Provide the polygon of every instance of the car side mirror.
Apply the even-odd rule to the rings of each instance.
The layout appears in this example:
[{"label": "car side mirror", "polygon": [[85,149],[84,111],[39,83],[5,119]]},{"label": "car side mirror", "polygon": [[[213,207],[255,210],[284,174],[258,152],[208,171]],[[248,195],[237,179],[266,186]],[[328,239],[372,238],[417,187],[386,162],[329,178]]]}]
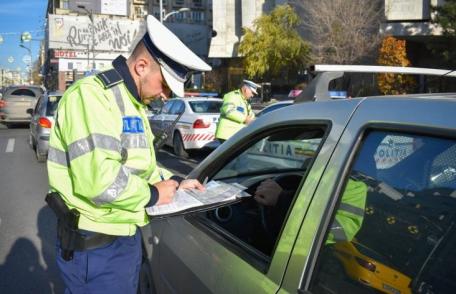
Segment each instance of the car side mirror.
[{"label": "car side mirror", "polygon": [[26,111],[26,113],[31,114],[29,115],[33,116],[34,112],[33,108],[28,108]]}]

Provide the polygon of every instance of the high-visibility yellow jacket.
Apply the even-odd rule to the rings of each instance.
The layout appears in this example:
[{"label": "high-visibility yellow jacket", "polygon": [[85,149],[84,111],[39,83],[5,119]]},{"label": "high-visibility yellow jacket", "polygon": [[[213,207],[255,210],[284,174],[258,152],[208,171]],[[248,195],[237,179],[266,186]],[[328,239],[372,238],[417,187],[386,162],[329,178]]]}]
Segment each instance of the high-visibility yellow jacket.
[{"label": "high-visibility yellow jacket", "polygon": [[244,99],[240,90],[236,90],[225,94],[223,100],[223,104],[221,108],[220,118],[218,123],[215,135],[216,138],[226,140],[228,139],[237,132],[245,126],[244,122],[248,116],[253,117],[254,119],[255,115],[251,108],[250,104]]},{"label": "high-visibility yellow jacket", "polygon": [[336,213],[335,218],[331,226],[329,234],[326,243],[329,244],[341,241],[351,241],[361,228],[364,217],[367,193],[367,186],[364,182],[351,179],[349,179],[344,192],[342,196],[340,205]]},{"label": "high-visibility yellow jacket", "polygon": [[135,99],[122,82],[110,88],[105,88],[98,76],[89,76],[77,82],[67,90],[59,103],[56,120],[51,132],[47,166],[50,186],[51,190],[59,192],[69,207],[77,209],[80,213],[78,228],[113,235],[133,235],[136,231],[136,226],[142,226],[148,223],[148,218],[144,208],[151,196],[149,185],[161,180],[160,171],[165,178],[169,178],[172,174],[165,170],[161,172],[157,166],[153,144],[153,137],[145,111],[145,107]]}]

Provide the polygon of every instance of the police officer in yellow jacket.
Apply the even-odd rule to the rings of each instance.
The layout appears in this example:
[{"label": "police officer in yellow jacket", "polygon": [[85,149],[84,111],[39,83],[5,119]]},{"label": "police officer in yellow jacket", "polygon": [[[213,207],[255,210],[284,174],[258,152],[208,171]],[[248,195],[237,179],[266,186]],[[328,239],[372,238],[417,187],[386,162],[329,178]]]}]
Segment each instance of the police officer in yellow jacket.
[{"label": "police officer in yellow jacket", "polygon": [[[77,214],[76,223],[76,233],[68,237],[67,217],[59,217],[57,262],[67,289],[65,293],[136,293],[141,261],[141,240],[139,227],[149,222],[145,207],[169,203],[173,198],[177,188],[190,188],[205,189],[197,180],[184,180],[157,166],[153,145],[153,137],[144,107],[151,99],[166,98],[170,90],[183,97],[184,83],[192,71],[207,71],[211,68],[190,50],[170,31],[152,16],[148,16],[146,33],[126,60],[122,55],[113,61],[113,68],[94,76],[90,76],[78,81],[67,90],[59,103],[55,125],[51,132],[49,153],[47,165],[51,191],[58,193],[66,206]],[[64,253],[70,251],[70,255]]]},{"label": "police officer in yellow jacket", "polygon": [[244,80],[240,89],[225,94],[223,98],[223,104],[220,111],[220,117],[216,131],[215,136],[219,141],[223,142],[229,138],[246,125],[253,121],[255,117],[255,115],[249,103],[250,98],[257,94],[257,90],[261,86],[249,80]]}]

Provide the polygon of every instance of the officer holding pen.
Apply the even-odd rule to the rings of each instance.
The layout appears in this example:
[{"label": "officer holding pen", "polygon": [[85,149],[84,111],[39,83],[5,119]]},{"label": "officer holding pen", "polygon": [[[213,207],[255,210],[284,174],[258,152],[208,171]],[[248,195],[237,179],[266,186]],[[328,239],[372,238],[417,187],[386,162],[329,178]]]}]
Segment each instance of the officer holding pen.
[{"label": "officer holding pen", "polygon": [[183,96],[185,82],[193,72],[211,70],[209,66],[189,49],[170,31],[154,17],[147,16],[147,32],[131,53],[128,59],[120,56],[112,62],[112,68],[97,75],[86,77],[76,82],[66,91],[59,104],[55,124],[51,132],[47,165],[51,193],[45,198],[58,217],[57,262],[66,286],[66,293],[136,293],[141,261],[141,239],[139,227],[146,225],[150,221],[144,208],[171,202],[177,189],[194,188],[204,190],[198,180],[184,180],[157,166],[154,148],[154,140],[145,110],[148,103],[153,99],[167,98],[171,90],[179,96]]}]

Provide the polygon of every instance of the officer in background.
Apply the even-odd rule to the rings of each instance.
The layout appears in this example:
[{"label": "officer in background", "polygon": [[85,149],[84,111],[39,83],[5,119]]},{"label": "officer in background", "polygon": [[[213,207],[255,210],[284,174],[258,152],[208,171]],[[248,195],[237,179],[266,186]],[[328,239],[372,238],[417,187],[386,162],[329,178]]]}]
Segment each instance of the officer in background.
[{"label": "officer in background", "polygon": [[[144,208],[171,202],[177,189],[195,188],[203,190],[203,186],[196,180],[184,180],[157,166],[153,145],[154,140],[145,111],[146,106],[152,99],[167,98],[171,90],[179,96],[184,95],[184,83],[193,71],[207,71],[212,69],[188,48],[170,31],[152,16],[148,16],[146,33],[127,59],[121,56],[114,60],[112,69],[79,80],[66,91],[58,106],[56,123],[51,133],[47,166],[51,191],[46,200],[59,216],[57,262],[67,289],[65,293],[136,293],[142,256],[140,228],[150,222]],[[56,211],[59,204],[56,199],[63,199],[60,211]]]},{"label": "officer in background", "polygon": [[220,118],[216,130],[215,137],[221,142],[223,142],[229,138],[246,125],[250,123],[255,119],[255,115],[249,103],[250,98],[258,94],[257,91],[261,86],[249,80],[244,80],[240,89],[225,94],[223,98],[223,104],[220,111]]}]

